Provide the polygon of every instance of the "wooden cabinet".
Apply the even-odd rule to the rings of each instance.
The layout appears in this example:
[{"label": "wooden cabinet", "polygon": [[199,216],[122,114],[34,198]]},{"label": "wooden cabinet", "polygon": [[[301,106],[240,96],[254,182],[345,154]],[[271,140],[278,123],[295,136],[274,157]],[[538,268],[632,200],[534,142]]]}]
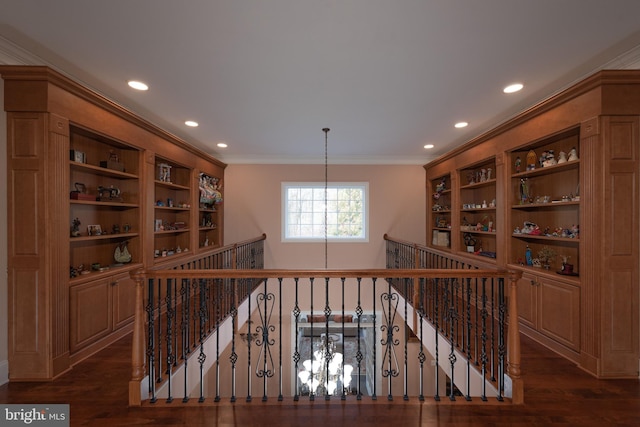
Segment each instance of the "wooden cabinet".
[{"label": "wooden cabinet", "polygon": [[[519,315],[523,332],[573,361],[586,371],[600,378],[637,378],[640,355],[640,262],[640,198],[637,191],[640,182],[640,71],[600,71],[425,166],[428,197],[432,197],[434,185],[443,176],[451,177],[451,250],[480,266],[522,270],[524,275],[518,286]],[[479,240],[483,250],[495,251],[495,261],[467,252],[465,235],[477,236],[473,249],[477,253]],[[437,214],[429,211],[427,241],[431,242]],[[492,178],[477,183],[478,170],[496,168]],[[478,233],[477,227],[492,221],[496,234]],[[495,193],[495,209],[488,205]],[[476,224],[472,234],[465,228]]]},{"label": "wooden cabinet", "polygon": [[[18,66],[0,66],[4,87],[4,106],[7,116],[8,235],[8,277],[9,359],[11,380],[49,380],[63,373],[85,357],[117,340],[131,329],[134,298],[129,272],[140,267],[150,267],[156,264],[155,249],[196,249],[199,238],[198,173],[203,172],[223,180],[225,164],[135,115],[116,104],[46,67]],[[216,207],[215,244],[222,245],[223,203]],[[163,162],[172,164],[170,180],[162,181],[155,164]],[[154,231],[156,217],[176,230]],[[166,206],[157,206],[158,199]]]},{"label": "wooden cabinet", "polygon": [[[87,354],[91,354],[101,347],[95,345],[99,340],[108,336],[114,332],[122,329],[133,321],[135,296],[135,284],[127,272],[101,278],[83,283],[71,285],[69,290],[70,298],[70,350],[72,354],[72,360],[82,360]],[[130,331],[130,329],[121,330],[120,336]]]},{"label": "wooden cabinet", "polygon": [[550,345],[562,344],[561,353],[575,362],[579,361],[580,337],[580,288],[578,282],[560,281],[542,274],[536,275],[526,272],[517,284],[518,298],[518,310],[522,326],[526,329],[524,333],[534,334],[538,340],[546,342]]}]

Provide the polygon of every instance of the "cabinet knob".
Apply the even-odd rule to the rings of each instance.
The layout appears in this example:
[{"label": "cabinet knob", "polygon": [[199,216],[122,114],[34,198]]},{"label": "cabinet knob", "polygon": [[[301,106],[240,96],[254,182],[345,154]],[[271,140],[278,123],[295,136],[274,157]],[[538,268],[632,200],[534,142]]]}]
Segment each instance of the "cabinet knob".
[{"label": "cabinet knob", "polygon": [[532,279],[530,282],[531,286],[536,286],[538,283]]}]

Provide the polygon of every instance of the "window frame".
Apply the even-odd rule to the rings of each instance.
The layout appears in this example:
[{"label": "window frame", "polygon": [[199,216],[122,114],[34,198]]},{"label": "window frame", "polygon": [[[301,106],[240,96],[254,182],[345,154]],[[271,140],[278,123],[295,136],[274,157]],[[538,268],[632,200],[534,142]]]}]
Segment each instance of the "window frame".
[{"label": "window frame", "polygon": [[[324,233],[320,236],[314,237],[291,237],[287,235],[287,223],[289,215],[288,206],[288,189],[293,188],[300,188],[325,189],[325,182],[281,182],[281,241],[288,243],[318,243],[326,241]],[[327,189],[338,188],[351,188],[361,190],[363,195],[363,222],[362,226],[363,230],[363,236],[355,237],[338,237],[326,236],[327,242],[348,243],[361,243],[369,241],[369,182],[359,181],[357,182],[327,182]],[[320,213],[324,214],[324,210]]]}]

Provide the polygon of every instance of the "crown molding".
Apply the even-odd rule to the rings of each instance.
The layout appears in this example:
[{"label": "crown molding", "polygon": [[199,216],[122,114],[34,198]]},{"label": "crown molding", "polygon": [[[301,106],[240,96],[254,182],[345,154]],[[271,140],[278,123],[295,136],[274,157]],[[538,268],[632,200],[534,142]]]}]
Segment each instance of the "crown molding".
[{"label": "crown molding", "polygon": [[26,50],[4,37],[0,36],[0,64],[7,65],[46,65],[53,66],[41,58]]},{"label": "crown molding", "polygon": [[[417,165],[421,166],[437,158],[433,156],[343,156],[333,158],[329,156],[328,163],[331,165]],[[306,156],[302,157],[273,156],[267,155],[263,156],[223,155],[219,153],[214,153],[214,156],[227,164],[321,164],[325,162],[324,156]]]}]

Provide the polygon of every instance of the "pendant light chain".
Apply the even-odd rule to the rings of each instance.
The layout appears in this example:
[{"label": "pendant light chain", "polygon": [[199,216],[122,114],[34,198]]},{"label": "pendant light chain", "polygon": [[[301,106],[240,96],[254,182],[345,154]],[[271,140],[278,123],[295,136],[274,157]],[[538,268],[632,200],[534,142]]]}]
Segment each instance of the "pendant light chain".
[{"label": "pendant light chain", "polygon": [[329,128],[323,128],[323,132],[325,133],[325,163],[324,168],[325,176],[324,199],[324,229],[325,263],[325,269],[329,268],[328,267],[328,223],[327,225],[328,217],[328,204],[327,200],[328,194],[328,136]]}]

